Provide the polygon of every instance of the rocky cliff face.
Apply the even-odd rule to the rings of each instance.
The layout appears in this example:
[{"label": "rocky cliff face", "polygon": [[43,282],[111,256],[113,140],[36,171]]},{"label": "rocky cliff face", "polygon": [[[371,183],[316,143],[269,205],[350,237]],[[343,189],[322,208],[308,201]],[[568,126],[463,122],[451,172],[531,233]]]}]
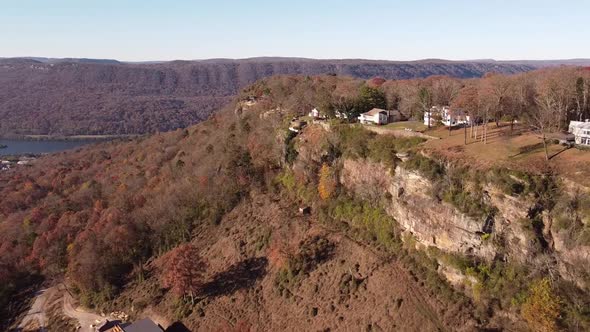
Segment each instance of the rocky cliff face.
[{"label": "rocky cliff face", "polygon": [[435,247],[445,252],[478,258],[487,261],[497,258],[524,264],[541,260],[555,260],[560,274],[566,279],[575,282],[580,287],[586,287],[587,266],[590,262],[590,248],[586,246],[573,247],[566,242],[564,234],[554,232],[551,219],[545,212],[541,241],[547,242],[547,248],[539,247],[539,235],[525,222],[535,208],[535,201],[529,197],[514,197],[503,193],[492,184],[484,186],[486,201],[498,211],[492,217],[477,219],[460,212],[452,204],[437,200],[431,194],[433,183],[428,179],[413,171],[409,171],[398,165],[393,171],[383,165],[366,160],[355,160],[347,159],[343,163],[340,179],[342,184],[348,191],[367,199],[382,199],[385,210],[408,232],[412,234],[419,243],[427,247]]},{"label": "rocky cliff face", "polygon": [[413,235],[422,244],[426,246],[434,246],[444,251],[465,254],[476,255],[488,259],[493,258],[494,253],[490,246],[482,240],[484,221],[476,220],[458,212],[452,205],[438,201],[431,197],[432,184],[429,180],[414,172],[408,171],[398,165],[393,173],[382,165],[364,161],[344,160],[341,178],[341,183],[349,190],[361,196],[367,196],[363,188],[372,188],[389,194],[384,208],[402,227]]}]

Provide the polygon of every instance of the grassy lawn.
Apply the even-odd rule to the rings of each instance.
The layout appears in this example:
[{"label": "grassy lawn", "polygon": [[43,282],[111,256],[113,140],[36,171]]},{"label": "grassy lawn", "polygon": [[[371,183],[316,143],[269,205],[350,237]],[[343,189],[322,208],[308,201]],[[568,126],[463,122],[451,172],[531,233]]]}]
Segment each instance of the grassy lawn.
[{"label": "grassy lawn", "polygon": [[425,131],[428,127],[421,122],[419,121],[399,121],[401,122],[396,122],[388,124],[382,127],[394,130],[401,130],[410,129],[414,131],[421,132]]},{"label": "grassy lawn", "polygon": [[[467,128],[467,145],[464,144],[464,132],[463,128],[452,129],[450,137],[448,128],[444,127],[436,128],[426,132],[430,135],[437,136],[442,139],[425,142],[425,151],[437,155],[449,160],[455,160],[470,166],[482,169],[488,169],[499,166],[526,171],[536,171],[541,172],[550,169],[554,170],[575,182],[590,187],[590,151],[579,150],[575,148],[567,149],[560,145],[550,144],[548,148],[551,159],[547,164],[545,160],[545,154],[541,144],[542,140],[539,136],[523,127],[518,127],[511,133],[509,124],[502,124],[498,127],[491,122],[488,126],[488,137],[487,144],[469,137],[471,129]],[[520,152],[527,147],[536,147],[529,151]],[[482,134],[479,128],[478,135]]]}]

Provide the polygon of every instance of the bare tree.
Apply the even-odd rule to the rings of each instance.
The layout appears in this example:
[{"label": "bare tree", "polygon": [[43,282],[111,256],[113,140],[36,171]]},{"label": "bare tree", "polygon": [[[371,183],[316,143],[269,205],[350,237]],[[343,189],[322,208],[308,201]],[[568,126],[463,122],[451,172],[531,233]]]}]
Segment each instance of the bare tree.
[{"label": "bare tree", "polygon": [[464,86],[457,80],[449,77],[443,76],[435,79],[432,85],[432,100],[434,104],[439,105],[450,105],[457,96],[460,90]]},{"label": "bare tree", "polygon": [[546,106],[549,101],[555,114],[554,122],[555,120],[559,128],[567,128],[567,121],[574,104],[576,88],[575,69],[567,68],[560,68],[543,72],[536,82],[537,98],[540,95],[543,100],[542,104]]},{"label": "bare tree", "polygon": [[535,103],[535,95],[534,86],[529,74],[523,74],[514,78],[511,90],[511,98],[512,104],[508,111],[511,122],[511,135],[513,132],[515,120],[524,115]]},{"label": "bare tree", "polygon": [[499,127],[499,123],[502,118],[505,114],[505,110],[509,107],[509,94],[511,86],[511,82],[510,78],[504,75],[498,74],[488,75],[484,80],[489,80],[489,87],[492,99],[491,101],[490,108],[491,114],[493,117],[497,127]]},{"label": "bare tree", "polygon": [[484,80],[479,81],[478,88],[478,94],[479,114],[482,120],[482,130],[481,141],[485,144],[487,144],[488,134],[488,124],[490,120],[491,111],[496,109],[498,104],[498,99],[494,87],[489,80],[484,79]]},{"label": "bare tree", "polygon": [[[452,106],[454,108],[460,108],[469,116],[471,124],[471,135],[473,138],[473,124],[476,117],[479,111],[479,101],[478,90],[474,85],[470,85],[463,88],[458,92],[457,96],[454,100]],[[464,144],[467,145],[467,127],[465,124],[464,129]]]},{"label": "bare tree", "polygon": [[590,93],[590,78],[589,72],[585,69],[576,80],[576,92],[575,96],[576,108],[576,114],[575,118],[580,121],[582,121],[588,113]]},{"label": "bare tree", "polygon": [[432,114],[431,110],[432,104],[432,95],[428,88],[422,86],[418,92],[418,103],[420,107],[424,114],[428,114],[428,127],[430,130],[431,126],[431,122]]},{"label": "bare tree", "polygon": [[548,162],[549,156],[546,138],[546,134],[558,130],[560,126],[560,119],[562,115],[561,107],[563,107],[562,103],[563,101],[555,89],[555,83],[551,78],[536,82],[535,88],[536,92],[535,99],[536,108],[531,110],[528,114],[529,123],[542,138],[545,154],[545,158]]}]

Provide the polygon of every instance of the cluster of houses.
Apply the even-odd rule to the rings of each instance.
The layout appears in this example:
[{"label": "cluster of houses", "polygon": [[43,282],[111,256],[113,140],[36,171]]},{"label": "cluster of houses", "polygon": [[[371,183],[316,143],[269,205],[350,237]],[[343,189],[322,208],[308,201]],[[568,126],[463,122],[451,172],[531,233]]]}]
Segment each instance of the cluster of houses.
[{"label": "cluster of houses", "polygon": [[0,160],[0,171],[7,171],[16,166],[21,166],[28,165],[33,162],[36,159],[33,157],[22,156],[17,160]]},{"label": "cluster of houses", "polygon": [[[459,109],[452,109],[448,106],[433,106],[430,111],[424,113],[424,125],[436,126],[439,122],[446,126],[469,125],[471,120],[469,116]],[[361,124],[369,124],[382,125],[395,122],[407,120],[399,110],[389,110],[374,108],[367,112],[360,114],[357,119]],[[316,107],[309,112],[308,116],[314,119],[322,120],[327,117]],[[336,112],[336,118],[347,118],[346,114]]]},{"label": "cluster of houses", "polygon": [[[466,113],[460,109],[452,108],[449,106],[432,106],[430,110],[424,113],[424,125],[431,126],[435,126],[441,124],[448,127],[461,126],[469,126],[474,120]],[[369,124],[382,125],[394,122],[407,120],[399,110],[387,110],[374,108],[369,111],[359,115],[358,121],[363,124]],[[590,147],[590,119],[583,121],[571,121],[569,125],[569,135],[566,143],[574,143],[580,146],[586,146]],[[315,120],[323,120],[327,116],[317,108],[313,108],[309,113],[308,116]],[[294,119],[290,130],[297,132],[306,125],[305,121],[298,120]],[[336,112],[336,118],[347,118],[346,114]]]},{"label": "cluster of houses", "polygon": [[[403,116],[400,111],[394,110],[387,110],[376,108],[374,108],[369,111],[361,114],[357,119],[360,123],[365,124],[375,124],[379,125],[405,120]],[[314,119],[322,120],[326,118],[325,114],[316,108],[314,108],[309,112],[308,116]],[[335,116],[337,118],[344,119],[348,119],[347,114],[336,111]]]}]

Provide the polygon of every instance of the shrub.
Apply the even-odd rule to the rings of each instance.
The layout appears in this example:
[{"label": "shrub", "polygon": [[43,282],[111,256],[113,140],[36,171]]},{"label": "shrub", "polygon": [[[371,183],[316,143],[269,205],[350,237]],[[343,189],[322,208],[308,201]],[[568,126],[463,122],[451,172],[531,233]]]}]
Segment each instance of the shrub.
[{"label": "shrub", "polygon": [[297,159],[298,153],[295,147],[295,142],[294,138],[296,137],[296,133],[291,131],[288,131],[284,141],[285,147],[285,162],[287,162],[287,164],[292,165],[295,160]]},{"label": "shrub", "polygon": [[512,171],[507,169],[503,169],[497,168],[487,174],[487,178],[488,182],[492,183],[498,187],[504,193],[508,195],[518,195],[523,194],[526,188],[526,184],[523,173],[519,172]]},{"label": "shrub", "polygon": [[521,312],[523,317],[527,322],[532,331],[557,331],[558,327],[558,320],[560,316],[561,308],[560,298],[554,293],[548,278],[543,278],[532,283],[529,289],[529,294],[522,306]]},{"label": "shrub", "polygon": [[555,198],[555,206],[551,212],[554,219],[554,226],[559,230],[564,230],[570,241],[567,241],[570,247],[577,245],[590,245],[590,194],[577,192],[571,195],[565,191]]},{"label": "shrub", "polygon": [[324,163],[320,169],[318,189],[319,195],[321,199],[326,200],[332,197],[336,189],[337,183],[336,176],[334,171],[328,164]]},{"label": "shrub", "polygon": [[299,243],[299,250],[296,254],[289,257],[285,265],[277,273],[275,281],[275,285],[280,294],[287,297],[291,294],[290,288],[295,285],[301,278],[315,269],[317,265],[331,258],[335,247],[333,243],[322,237],[318,236],[314,236]]},{"label": "shrub", "polygon": [[423,156],[419,154],[415,154],[409,159],[404,163],[404,167],[409,170],[418,171],[422,175],[429,179],[434,181],[439,180],[445,171],[443,166],[431,159]]},{"label": "shrub", "polygon": [[384,164],[393,168],[395,166],[396,156],[396,141],[393,137],[380,135],[375,138],[368,143],[368,158],[376,162],[380,162]]},{"label": "shrub", "polygon": [[401,246],[401,242],[397,234],[395,221],[381,208],[373,205],[365,201],[354,200],[346,196],[342,196],[337,199],[332,201],[330,205],[326,207],[328,218],[333,222],[343,222],[352,227],[358,232],[357,234],[391,251],[396,251]]},{"label": "shrub", "polygon": [[376,134],[367,130],[361,126],[351,125],[353,126],[341,126],[336,128],[335,132],[340,143],[340,149],[344,158],[358,159],[359,158],[366,158],[368,154],[368,146],[369,142]]}]

